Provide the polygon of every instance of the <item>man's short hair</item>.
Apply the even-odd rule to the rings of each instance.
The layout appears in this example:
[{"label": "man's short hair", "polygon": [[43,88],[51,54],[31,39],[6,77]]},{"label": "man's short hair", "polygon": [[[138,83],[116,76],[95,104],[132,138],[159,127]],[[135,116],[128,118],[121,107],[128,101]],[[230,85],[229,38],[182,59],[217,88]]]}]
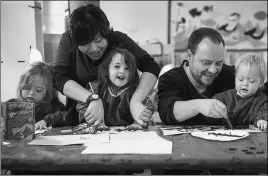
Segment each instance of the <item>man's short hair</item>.
[{"label": "man's short hair", "polygon": [[204,38],[209,38],[213,43],[220,44],[222,43],[225,48],[225,43],[220,33],[214,29],[210,28],[202,27],[192,32],[192,33],[189,38],[188,43],[187,49],[190,49],[193,55],[194,54],[195,54],[199,44]]}]

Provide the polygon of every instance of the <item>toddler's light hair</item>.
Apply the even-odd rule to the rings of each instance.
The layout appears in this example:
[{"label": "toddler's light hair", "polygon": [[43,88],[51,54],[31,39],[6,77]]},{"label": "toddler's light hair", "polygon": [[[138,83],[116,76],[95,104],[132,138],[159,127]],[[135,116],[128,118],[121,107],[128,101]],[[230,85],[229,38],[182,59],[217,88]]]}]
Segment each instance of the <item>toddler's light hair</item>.
[{"label": "toddler's light hair", "polygon": [[43,79],[45,95],[44,100],[41,101],[41,103],[50,103],[54,96],[55,97],[56,96],[56,92],[54,88],[53,79],[53,71],[52,67],[45,63],[37,61],[38,62],[34,62],[27,67],[20,77],[19,83],[17,89],[17,97],[19,100],[23,100],[21,93],[21,92],[26,86],[33,85],[37,78],[41,78]]},{"label": "toddler's light hair", "polygon": [[239,57],[237,62],[235,66],[235,74],[236,74],[239,67],[243,65],[244,66],[248,66],[250,68],[255,67],[259,70],[260,74],[261,83],[264,83],[265,78],[266,74],[266,70],[265,63],[264,59],[259,55],[255,53],[246,53],[248,54],[244,54]]}]

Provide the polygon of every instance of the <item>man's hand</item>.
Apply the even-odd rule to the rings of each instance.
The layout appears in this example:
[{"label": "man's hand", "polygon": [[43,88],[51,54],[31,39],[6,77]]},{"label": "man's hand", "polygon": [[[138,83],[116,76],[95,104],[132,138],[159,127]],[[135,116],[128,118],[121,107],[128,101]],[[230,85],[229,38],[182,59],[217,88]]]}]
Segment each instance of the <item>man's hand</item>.
[{"label": "man's hand", "polygon": [[199,112],[203,114],[205,116],[215,118],[222,118],[227,117],[227,107],[221,101],[214,99],[204,99],[200,100],[200,107]]},{"label": "man's hand", "polygon": [[88,107],[84,115],[85,119],[86,122],[90,125],[99,125],[102,121],[103,119],[104,121],[104,111],[103,104],[101,99],[97,99],[99,100],[95,100],[89,103]]},{"label": "man's hand", "polygon": [[35,130],[47,129],[47,123],[43,120],[41,120],[35,124]]},{"label": "man's hand", "polygon": [[150,120],[151,120],[152,116],[152,111],[146,108],[147,107],[137,100],[133,99],[132,99],[130,102],[130,107],[131,113],[135,121],[140,125],[144,127],[147,127]]},{"label": "man's hand", "polygon": [[257,127],[262,130],[266,130],[267,128],[267,121],[265,120],[259,120],[257,123]]}]

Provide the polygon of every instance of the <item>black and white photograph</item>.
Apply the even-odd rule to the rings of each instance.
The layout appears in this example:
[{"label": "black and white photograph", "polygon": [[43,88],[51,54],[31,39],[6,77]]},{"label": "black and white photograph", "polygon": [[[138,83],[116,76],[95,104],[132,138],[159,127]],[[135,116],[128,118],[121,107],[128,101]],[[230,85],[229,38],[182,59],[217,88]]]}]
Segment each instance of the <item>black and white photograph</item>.
[{"label": "black and white photograph", "polygon": [[1,111],[0,124],[1,158],[0,165],[1,175],[267,175],[267,34],[267,1],[181,1],[175,0],[147,1],[68,0],[56,1],[17,1],[1,0],[1,6]]}]

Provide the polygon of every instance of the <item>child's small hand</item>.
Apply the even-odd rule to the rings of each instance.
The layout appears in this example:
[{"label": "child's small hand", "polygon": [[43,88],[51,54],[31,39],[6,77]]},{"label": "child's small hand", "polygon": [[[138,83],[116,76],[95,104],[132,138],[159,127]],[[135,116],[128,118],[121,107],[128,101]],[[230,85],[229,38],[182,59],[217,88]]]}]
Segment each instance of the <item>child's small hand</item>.
[{"label": "child's small hand", "polygon": [[257,123],[257,127],[262,130],[266,130],[267,128],[267,121],[265,120],[259,120]]},{"label": "child's small hand", "polygon": [[47,123],[43,120],[41,120],[35,124],[35,130],[47,129]]}]

